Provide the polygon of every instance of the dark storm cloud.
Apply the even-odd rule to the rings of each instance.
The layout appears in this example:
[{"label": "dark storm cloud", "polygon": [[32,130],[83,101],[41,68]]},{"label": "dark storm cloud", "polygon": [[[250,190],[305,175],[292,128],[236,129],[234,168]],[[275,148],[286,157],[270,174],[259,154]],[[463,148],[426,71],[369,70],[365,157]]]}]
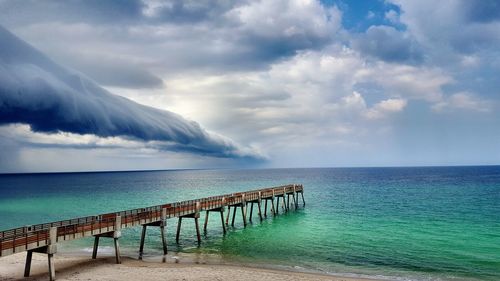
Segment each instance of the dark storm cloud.
[{"label": "dark storm cloud", "polygon": [[70,58],[69,55],[60,55],[55,58],[56,61],[62,61],[67,62],[67,66],[72,68],[77,69],[85,74],[101,85],[117,87],[137,89],[154,88],[159,88],[163,87],[163,80],[157,76],[146,70],[141,65],[130,63],[123,59],[115,59],[102,56],[74,56]]},{"label": "dark storm cloud", "polygon": [[79,134],[91,134],[103,137],[119,136],[137,140],[158,142],[157,147],[177,151],[189,152],[208,156],[238,158],[242,157],[259,158],[257,154],[246,152],[228,139],[208,133],[197,122],[189,121],[174,113],[141,105],[122,97],[111,94],[84,76],[61,67],[27,44],[0,26],[0,105],[0,124],[22,123],[30,125],[31,129],[36,132],[52,133],[61,131]]},{"label": "dark storm cloud", "polygon": [[461,4],[464,6],[463,12],[466,19],[470,21],[475,22],[486,23],[500,20],[500,2],[497,0],[461,0]]},{"label": "dark storm cloud", "polygon": [[353,47],[357,49],[361,52],[367,55],[381,59],[385,61],[392,62],[421,63],[423,59],[423,54],[417,42],[406,36],[403,32],[399,31],[392,27],[386,26],[372,26],[364,33],[359,35],[353,39]]},{"label": "dark storm cloud", "polygon": [[223,14],[238,4],[238,1],[210,0],[167,0],[162,2],[149,17],[149,21],[156,21],[181,23],[189,23],[200,22],[210,20],[216,21],[221,20]]},{"label": "dark storm cloud", "polygon": [[257,62],[264,63],[272,62],[281,58],[289,57],[294,55],[299,51],[308,49],[309,50],[318,50],[331,43],[333,38],[330,36],[322,36],[308,33],[289,36],[281,36],[278,34],[272,37],[263,36],[248,32],[250,33],[241,33],[241,36],[236,43],[242,51],[239,55],[239,61],[236,57],[234,63],[239,65],[244,64],[250,65]]},{"label": "dark storm cloud", "polygon": [[[58,1],[54,0],[36,1],[6,1],[0,2],[0,23],[19,32],[19,34],[40,46],[57,61],[64,56],[64,63],[85,73],[99,82],[111,86],[129,82],[130,76],[126,73],[119,78],[120,71],[113,73],[113,77],[102,76],[101,68],[106,68],[105,64],[98,61],[99,54],[117,54],[147,58],[157,63],[155,70],[162,74],[186,70],[223,72],[235,70],[239,71],[261,69],[278,60],[295,55],[298,51],[310,49],[317,50],[331,43],[340,25],[340,15],[325,8],[317,1],[304,5],[291,1],[276,1],[266,2],[210,0],[188,1],[175,0],[159,1]],[[97,56],[91,63],[79,63],[79,58],[73,56],[77,53],[87,53]],[[39,38],[39,34],[47,34],[51,39]],[[149,65],[143,65],[139,67],[146,70]]]},{"label": "dark storm cloud", "polygon": [[44,0],[40,1],[36,0],[17,1],[13,0],[0,1],[0,9],[5,18],[25,23],[53,21],[76,22],[93,22],[98,23],[115,22],[128,22],[140,20],[144,6],[143,2],[139,0],[129,0],[125,1],[115,0],[69,0],[65,1],[61,0]]},{"label": "dark storm cloud", "polygon": [[239,3],[239,1],[197,0],[179,0],[151,1],[129,0],[125,1],[119,0],[70,0],[66,1],[58,0],[30,0],[24,1],[8,0],[0,1],[0,7],[5,15],[18,18],[22,21],[28,22],[61,21],[68,22],[107,23],[155,23],[162,22],[185,23],[192,23],[201,22],[209,19],[216,20],[225,12]]}]

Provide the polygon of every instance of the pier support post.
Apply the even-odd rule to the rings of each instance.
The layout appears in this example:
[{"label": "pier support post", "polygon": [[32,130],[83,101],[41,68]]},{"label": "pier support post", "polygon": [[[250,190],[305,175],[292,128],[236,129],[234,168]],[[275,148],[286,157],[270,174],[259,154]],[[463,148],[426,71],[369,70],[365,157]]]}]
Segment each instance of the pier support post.
[{"label": "pier support post", "polygon": [[295,209],[299,208],[298,207],[298,194],[296,190],[296,186],[294,183],[293,188],[293,196]]},{"label": "pier support post", "polygon": [[[281,206],[281,208],[283,212],[287,212],[288,211],[287,206],[286,198],[286,194],[284,193],[285,194],[276,196],[277,200],[276,205],[276,214],[279,214],[279,207]],[[280,197],[281,199],[281,205],[280,203]]]},{"label": "pier support post", "polygon": [[[244,226],[246,227],[247,223],[247,219],[246,214],[247,203],[245,199],[245,194],[242,194],[242,198],[241,202],[236,204],[232,205],[233,209],[233,213],[231,226],[234,227],[235,220],[236,214],[238,207],[242,209],[241,210],[243,221]],[[228,215],[229,217],[229,214]]]},{"label": "pier support post", "polygon": [[242,194],[242,199],[241,210],[243,219],[244,227],[246,227],[247,223],[246,210],[247,212],[246,205],[245,193]]},{"label": "pier support post", "polygon": [[185,216],[180,216],[179,219],[177,227],[176,240],[177,243],[179,243],[180,233],[182,221],[182,218],[194,218],[195,225],[197,237],[198,244],[201,244],[201,237],[199,228],[199,224],[198,220],[200,216],[200,212],[201,206],[200,202],[196,202],[196,210],[194,214],[187,215]]},{"label": "pier support post", "polygon": [[226,200],[224,196],[222,199],[220,210],[221,221],[223,230],[223,233],[225,236],[226,232],[226,225],[224,223],[224,214],[226,202]]},{"label": "pier support post", "polygon": [[49,276],[49,280],[51,281],[55,280],[55,267],[53,258],[53,254],[51,253],[49,253],[48,256],[48,262]]},{"label": "pier support post", "polygon": [[257,200],[258,209],[258,213],[261,223],[263,219],[262,214],[261,203],[261,199],[262,195],[260,191],[259,190],[258,202]]},{"label": "pier support post", "polygon": [[261,208],[261,201],[259,200],[257,204],[258,206],[259,211],[258,213],[260,221],[264,220],[263,219]]},{"label": "pier support post", "polygon": [[113,238],[114,242],[116,263],[119,264],[121,263],[121,259],[118,239],[121,237],[121,218],[120,216],[116,216],[115,221],[114,230],[110,232],[94,235],[95,239],[94,240],[94,244],[92,256],[92,259],[96,259],[98,250],[99,238],[104,237]]},{"label": "pier support post", "polygon": [[93,251],[92,255],[92,259],[96,259],[97,255],[99,241],[99,237],[100,236],[96,235],[94,241]]},{"label": "pier support post", "polygon": [[254,203],[253,201],[249,203],[251,204],[250,212],[249,221],[252,222],[253,211]]},{"label": "pier support post", "polygon": [[198,219],[200,216],[201,204],[200,202],[196,202],[196,211],[194,215],[196,229],[197,235],[198,244],[201,244],[201,237],[199,228]]},{"label": "pier support post", "polygon": [[207,209],[206,213],[204,227],[204,232],[208,231],[207,230],[208,221],[209,217],[209,212]]},{"label": "pier support post", "polygon": [[56,246],[57,240],[57,227],[51,227],[49,230],[49,244],[47,247],[48,261],[49,277],[50,281],[56,280],[55,279],[55,267],[53,258],[53,254],[57,252],[57,244]]},{"label": "pier support post", "polygon": [[179,217],[177,226],[176,239],[176,243],[179,243],[180,231],[182,222],[182,218],[184,217]]},{"label": "pier support post", "polygon": [[290,194],[287,194],[287,208],[289,211],[290,207]]},{"label": "pier support post", "polygon": [[143,252],[144,246],[145,238],[147,227],[147,225],[145,224],[143,225],[142,226],[142,231],[140,243],[139,252],[139,260],[142,260],[143,256]]},{"label": "pier support post", "polygon": [[[247,202],[247,207],[249,202],[251,205],[250,210],[250,214],[248,220],[252,223],[254,203],[255,204],[257,204],[258,209],[258,213],[260,221],[262,221],[262,210],[261,206],[262,196],[260,190],[258,193],[258,198],[255,200],[254,200]],[[267,203],[267,199],[266,202]],[[267,206],[267,204],[265,205]]]},{"label": "pier support post", "polygon": [[288,212],[288,207],[289,201],[287,197],[289,195],[286,192],[286,187],[284,187],[283,190],[283,206],[285,210],[285,212]]},{"label": "pier support post", "polygon": [[116,264],[121,264],[121,257],[120,253],[119,242],[118,240],[121,236],[121,216],[116,216],[115,225],[115,230],[113,233],[114,244],[115,250],[115,254]]},{"label": "pier support post", "polygon": [[237,211],[236,207],[236,205],[233,210],[233,213],[231,226],[234,227],[236,212]]},{"label": "pier support post", "polygon": [[199,228],[198,217],[196,217],[194,218],[195,222],[195,228],[196,226],[197,239],[199,245],[201,242],[201,237]]},{"label": "pier support post", "polygon": [[264,208],[264,217],[268,218],[267,217],[267,213],[268,205],[267,207],[268,201],[269,200],[265,199]]},{"label": "pier support post", "polygon": [[[164,255],[167,255],[168,251],[166,235],[166,225],[167,227],[166,215],[164,220],[163,218],[160,225],[160,230],[162,242],[163,250]],[[166,209],[162,209],[165,210],[165,215],[166,213]]]},{"label": "pier support post", "polygon": [[224,217],[223,210],[221,210],[220,213],[222,226],[223,230],[223,234],[226,234],[226,226],[224,222]]},{"label": "pier support post", "polygon": [[228,225],[229,223],[229,219],[230,215],[231,211],[230,213],[231,206],[228,206],[228,212],[226,216],[226,219],[225,224]]},{"label": "pier support post", "polygon": [[244,226],[245,228],[247,224],[246,215],[246,205],[245,207],[242,203],[241,208],[241,209],[243,220]]},{"label": "pier support post", "polygon": [[118,237],[113,238],[114,240],[115,254],[116,264],[121,264],[121,257]]},{"label": "pier support post", "polygon": [[274,194],[271,200],[271,209],[273,216],[276,216],[277,210],[274,203],[274,197],[275,199]]},{"label": "pier support post", "polygon": [[273,215],[273,217],[276,216],[277,211],[274,204],[275,194],[274,188],[272,191],[271,204],[271,208]]},{"label": "pier support post", "polygon": [[25,266],[24,277],[29,277],[31,269],[32,258],[33,252],[47,254],[48,259],[48,263],[49,279],[51,281],[55,280],[55,268],[53,256],[57,251],[57,227],[51,227],[49,230],[49,236],[48,245],[32,250],[28,250],[26,258],[26,262]]},{"label": "pier support post", "polygon": [[267,212],[269,208],[268,207],[268,201],[270,201],[271,205],[270,211],[273,216],[275,216],[275,211],[274,202],[275,198],[273,197],[269,198],[264,198],[264,217],[267,217]]},{"label": "pier support post", "polygon": [[206,213],[204,227],[204,232],[207,232],[207,228],[209,217],[209,213],[212,212],[219,212],[221,220],[223,231],[224,235],[226,232],[226,224],[224,220],[224,212],[225,208],[223,205],[222,207],[210,210],[207,210]]},{"label": "pier support post", "polygon": [[30,273],[32,258],[33,250],[28,250],[27,253],[25,266],[24,277],[29,277]]}]

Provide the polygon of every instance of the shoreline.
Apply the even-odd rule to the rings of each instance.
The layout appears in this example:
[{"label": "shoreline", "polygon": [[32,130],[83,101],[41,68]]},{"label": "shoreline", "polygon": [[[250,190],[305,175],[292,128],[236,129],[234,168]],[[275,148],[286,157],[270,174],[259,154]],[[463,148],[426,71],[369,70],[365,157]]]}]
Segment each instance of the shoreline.
[{"label": "shoreline", "polygon": [[[138,280],[178,280],[220,280],[224,281],[245,280],[251,281],[260,280],[302,280],[307,281],[314,280],[351,281],[379,281],[392,279],[372,277],[354,277],[315,272],[288,267],[278,268],[269,268],[255,264],[233,264],[222,261],[217,262],[209,258],[195,259],[188,254],[180,253],[173,255],[167,255],[162,261],[161,257],[149,257],[143,261],[126,256],[122,256],[122,264],[116,264],[113,256],[103,255],[94,260],[90,256],[74,253],[55,254],[56,279],[77,281],[82,280],[90,281],[97,280],[115,280],[119,281]],[[23,277],[26,252],[0,258],[0,281],[24,280],[28,279]],[[49,280],[46,255],[34,253],[33,258],[30,280]]]}]

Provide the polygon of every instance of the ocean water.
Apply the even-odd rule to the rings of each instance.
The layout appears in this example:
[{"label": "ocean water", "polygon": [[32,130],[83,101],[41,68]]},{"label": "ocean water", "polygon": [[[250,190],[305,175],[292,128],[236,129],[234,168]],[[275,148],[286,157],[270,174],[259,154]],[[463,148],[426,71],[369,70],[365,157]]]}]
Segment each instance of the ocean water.
[{"label": "ocean water", "polygon": [[[254,211],[253,223],[243,229],[241,216],[237,216],[236,225],[223,235],[218,214],[211,215],[207,232],[200,247],[196,243],[193,222],[184,220],[180,244],[174,244],[176,220],[167,220],[167,237],[170,251],[214,258],[219,261],[245,264],[252,263],[263,266],[272,266],[345,275],[366,275],[402,280],[500,280],[500,166],[486,166],[480,167],[364,168],[272,169],[264,170],[191,170],[169,171],[0,175],[0,230],[26,225],[189,199],[290,183],[303,183],[306,204],[304,208],[274,217],[269,216],[261,223]],[[137,257],[140,234],[140,227],[124,230],[121,240],[122,252],[126,255]],[[158,229],[150,228],[146,239],[145,254],[153,259],[162,253]],[[60,251],[87,253],[92,246],[92,239],[61,243]],[[103,252],[111,252],[110,243],[102,241]]]}]

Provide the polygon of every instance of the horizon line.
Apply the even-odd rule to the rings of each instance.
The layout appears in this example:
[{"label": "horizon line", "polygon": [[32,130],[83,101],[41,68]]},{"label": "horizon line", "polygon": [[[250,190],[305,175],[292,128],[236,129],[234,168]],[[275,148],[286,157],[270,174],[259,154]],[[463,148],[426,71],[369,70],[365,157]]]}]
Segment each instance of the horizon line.
[{"label": "horizon line", "polygon": [[293,169],[358,169],[381,168],[447,168],[454,167],[458,168],[463,167],[495,167],[500,166],[500,164],[458,164],[456,165],[405,165],[397,166],[393,165],[381,166],[328,166],[294,167],[280,167],[258,168],[247,168],[243,167],[235,168],[223,168],[219,167],[213,168],[183,168],[161,169],[148,169],[126,170],[106,170],[84,171],[57,171],[35,172],[8,172],[6,173],[0,172],[0,176],[17,175],[33,175],[56,174],[79,174],[102,173],[129,173],[152,172],[164,172],[168,171],[172,172],[179,171],[206,171],[229,170],[270,170]]}]

